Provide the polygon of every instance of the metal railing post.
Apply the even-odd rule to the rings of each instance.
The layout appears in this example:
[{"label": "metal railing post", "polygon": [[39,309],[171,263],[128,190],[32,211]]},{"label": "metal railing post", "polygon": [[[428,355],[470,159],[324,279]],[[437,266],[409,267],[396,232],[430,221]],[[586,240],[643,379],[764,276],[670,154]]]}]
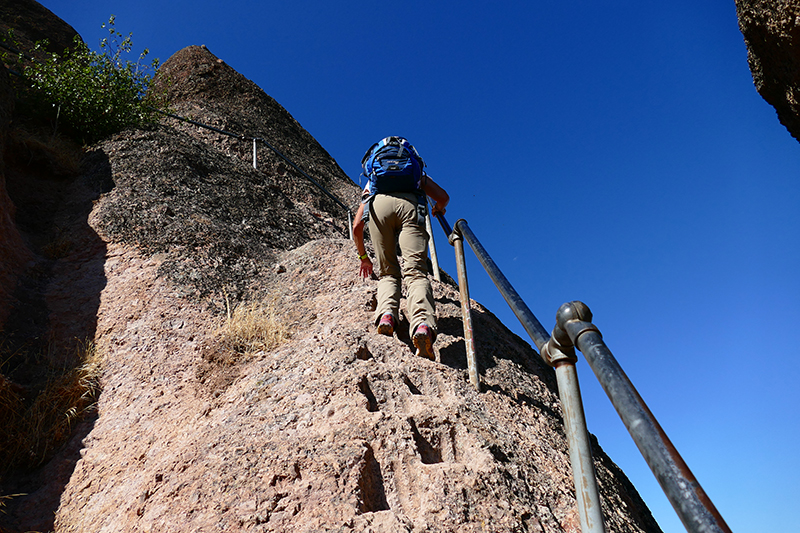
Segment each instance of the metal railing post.
[{"label": "metal railing post", "polygon": [[[560,400],[564,411],[564,421],[567,434],[581,526],[584,533],[605,533],[605,530],[596,479],[575,366],[576,359],[573,347],[570,361],[569,347],[564,347],[565,352],[556,367]],[[458,220],[455,225],[455,231],[451,233],[445,220],[440,217],[443,229],[450,235],[460,234],[470,245],[479,260],[513,311],[540,351],[544,350],[552,338],[547,332],[491,258],[463,219]],[[542,357],[549,362],[543,351]]]},{"label": "metal railing post", "polygon": [[[465,220],[461,219],[456,222],[456,229],[470,245],[476,256],[516,316],[539,350],[548,342],[550,336],[491,258],[469,227]],[[446,234],[450,234],[449,228],[445,228]]]},{"label": "metal railing post", "polygon": [[430,212],[428,212],[425,217],[426,221],[426,227],[429,237],[428,246],[430,251],[431,261],[433,269],[433,275],[435,280],[441,282],[441,276],[437,253],[434,238]]},{"label": "metal railing post", "polygon": [[588,307],[581,302],[568,302],[559,309],[556,328],[567,337],[570,344],[578,348],[583,354],[618,413],[686,529],[691,533],[730,533],[730,529],[665,433],[604,342],[598,329],[591,323],[592,317]]},{"label": "metal railing post", "polygon": [[257,170],[257,139],[253,137],[252,142],[252,146],[253,164],[253,168]]},{"label": "metal railing post", "polygon": [[458,231],[454,231],[449,236],[449,240],[455,249],[458,281],[462,311],[462,317],[466,350],[468,370],[470,381],[477,391],[481,392],[480,381],[474,342],[470,300],[463,241],[461,236]]},{"label": "metal railing post", "polygon": [[577,360],[574,347],[569,338],[559,327],[557,323],[550,338],[541,351],[542,356],[546,362],[555,368],[558,386],[559,397],[561,401],[568,444],[581,526],[581,531],[587,532],[606,533],[593,459],[581,396],[576,366]]},{"label": "metal railing post", "polygon": [[352,241],[354,236],[353,233],[353,214],[352,212],[349,208],[347,212],[348,216],[348,217],[349,240]]}]

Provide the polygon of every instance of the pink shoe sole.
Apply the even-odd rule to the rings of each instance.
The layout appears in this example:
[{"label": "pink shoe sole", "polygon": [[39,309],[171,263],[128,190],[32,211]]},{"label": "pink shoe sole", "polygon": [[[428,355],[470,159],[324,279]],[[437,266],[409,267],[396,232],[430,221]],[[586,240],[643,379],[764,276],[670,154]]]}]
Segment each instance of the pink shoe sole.
[{"label": "pink shoe sole", "polygon": [[418,326],[413,338],[413,345],[417,348],[416,355],[431,360],[435,360],[434,354],[432,348],[432,339],[427,326]]},{"label": "pink shoe sole", "polygon": [[394,331],[394,321],[391,316],[387,314],[382,317],[379,323],[377,328],[377,332],[382,335],[388,336],[392,336]]}]

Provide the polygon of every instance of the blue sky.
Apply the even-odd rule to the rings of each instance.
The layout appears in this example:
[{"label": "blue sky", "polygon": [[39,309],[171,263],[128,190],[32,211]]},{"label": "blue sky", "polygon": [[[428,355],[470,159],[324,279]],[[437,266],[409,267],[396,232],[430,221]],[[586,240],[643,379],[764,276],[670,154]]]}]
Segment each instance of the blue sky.
[{"label": "blue sky", "polygon": [[[577,299],[589,304],[607,343],[733,531],[747,533],[796,530],[797,457],[800,362],[794,331],[800,321],[799,295],[800,147],[754,89],[732,0],[649,2],[457,2],[453,1],[388,3],[295,1],[92,2],[81,0],[46,0],[42,3],[73,26],[93,48],[105,32],[99,27],[113,12],[117,28],[163,61],[184,46],[203,44],[281,103],[357,182],[363,150],[385,135],[406,135],[427,160],[429,173],[450,192],[449,222],[464,218],[546,328],[552,328],[556,309],[564,302]],[[684,529],[583,358],[578,364],[589,429],[635,484],[666,533]],[[470,252],[468,266],[472,294],[521,336],[525,334]],[[444,268],[455,275],[451,249],[438,230],[436,236]]]}]

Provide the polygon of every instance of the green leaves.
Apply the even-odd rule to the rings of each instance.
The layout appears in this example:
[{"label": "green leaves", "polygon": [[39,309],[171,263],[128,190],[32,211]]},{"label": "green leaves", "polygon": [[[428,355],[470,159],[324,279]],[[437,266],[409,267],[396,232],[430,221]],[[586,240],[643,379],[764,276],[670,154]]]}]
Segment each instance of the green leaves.
[{"label": "green leaves", "polygon": [[154,98],[147,93],[159,63],[157,59],[146,64],[147,48],[142,52],[135,63],[125,58],[132,50],[132,35],[124,36],[114,28],[114,19],[112,15],[108,22],[102,26],[108,29],[110,35],[100,41],[100,52],[91,51],[79,37],[75,37],[72,49],[65,50],[63,54],[45,53],[47,42],[37,42],[33,54],[46,57],[44,61],[25,63],[23,73],[30,85],[29,97],[40,111],[48,110],[53,117],[72,134],[84,142],[91,143],[129,127],[135,127],[154,120],[154,113],[147,107],[156,103]]}]

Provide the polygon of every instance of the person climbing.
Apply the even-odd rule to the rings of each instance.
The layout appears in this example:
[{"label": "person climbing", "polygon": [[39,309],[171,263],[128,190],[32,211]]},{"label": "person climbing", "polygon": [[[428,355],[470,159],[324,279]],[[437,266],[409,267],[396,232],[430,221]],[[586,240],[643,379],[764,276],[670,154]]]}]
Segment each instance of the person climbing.
[{"label": "person climbing", "polygon": [[[374,247],[378,279],[377,306],[374,318],[378,333],[392,337],[398,322],[402,278],[406,282],[408,315],[410,324],[410,334],[418,356],[434,360],[432,347],[437,334],[437,322],[431,285],[428,278],[427,243],[429,237],[426,230],[427,196],[434,202],[432,215],[444,214],[450,197],[424,170],[425,163],[411,144],[405,138],[393,136],[385,138],[371,147],[362,160],[363,174],[368,180],[355,218],[353,233],[360,264],[359,275],[365,279],[373,274],[373,264],[366,252],[363,232],[368,220],[370,237]],[[401,269],[397,253],[398,245],[404,262]]]}]

